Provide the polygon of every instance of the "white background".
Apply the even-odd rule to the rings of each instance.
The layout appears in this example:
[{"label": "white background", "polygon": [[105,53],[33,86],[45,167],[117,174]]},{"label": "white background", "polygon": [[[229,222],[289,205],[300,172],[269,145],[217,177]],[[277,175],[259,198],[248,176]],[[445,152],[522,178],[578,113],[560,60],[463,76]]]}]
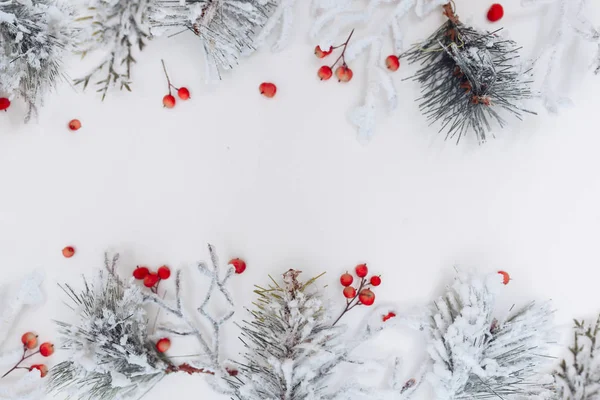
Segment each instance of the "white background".
[{"label": "white background", "polygon": [[[512,120],[510,129],[494,131],[499,138],[479,147],[472,138],[459,146],[443,140],[417,111],[417,83],[402,80],[415,69],[404,64],[394,77],[399,93],[399,107],[392,115],[381,114],[375,138],[367,147],[359,144],[345,113],[359,102],[365,85],[364,58],[354,63],[354,79],[348,84],[318,81],[315,74],[321,62],[312,55],[314,44],[305,38],[309,25],[306,7],[298,5],[295,36],[288,50],[274,54],[265,49],[245,60],[216,87],[204,85],[197,39],[186,35],[154,41],[139,57],[134,72],[133,93],[112,92],[103,103],[92,90],[83,94],[65,82],[49,97],[36,122],[22,124],[23,105],[16,103],[0,119],[0,283],[13,282],[35,268],[45,271],[47,300],[43,307],[27,311],[14,333],[14,342],[26,328],[53,337],[51,319],[73,320],[55,282],[80,283],[80,275],[102,267],[104,250],[121,252],[123,274],[129,274],[136,265],[186,267],[208,257],[206,242],[215,244],[224,262],[237,255],[248,261],[248,270],[232,282],[240,313],[251,302],[253,285],[267,282],[267,274],[278,274],[290,268],[302,269],[307,277],[325,271],[329,294],[343,304],[337,276],[363,260],[384,279],[376,300],[406,306],[421,305],[435,298],[452,277],[454,265],[486,271],[508,270],[513,278],[502,300],[508,304],[534,299],[553,299],[559,328],[568,328],[571,318],[589,317],[600,311],[598,235],[600,231],[600,168],[598,124],[600,81],[588,68],[596,48],[580,41],[569,42],[568,61],[559,69],[559,85],[575,104],[557,116],[548,115],[536,101],[529,105],[541,113],[521,123]],[[532,57],[547,37],[548,9],[521,10],[517,0],[505,0],[505,24],[514,39],[524,44],[523,56]],[[174,84],[188,86],[193,98],[171,110],[161,108],[166,86],[159,59],[164,58]],[[169,376],[147,398],[189,396],[190,385],[205,389],[201,380]],[[458,14],[483,28],[494,29],[484,18],[491,1],[457,0]],[[409,43],[425,36],[444,21],[438,12],[421,22],[412,16],[405,21]],[[262,81],[276,82],[279,91],[273,100],[260,97],[257,87]],[[75,78],[90,66],[75,58],[68,60],[69,74]],[[74,134],[66,128],[71,118],[80,118],[84,127]],[[62,258],[61,249],[70,244],[78,251],[73,259]],[[590,5],[590,19],[600,21],[600,4]],[[383,349],[399,344],[395,340],[378,343]],[[228,342],[235,343],[236,331],[232,324]]]}]

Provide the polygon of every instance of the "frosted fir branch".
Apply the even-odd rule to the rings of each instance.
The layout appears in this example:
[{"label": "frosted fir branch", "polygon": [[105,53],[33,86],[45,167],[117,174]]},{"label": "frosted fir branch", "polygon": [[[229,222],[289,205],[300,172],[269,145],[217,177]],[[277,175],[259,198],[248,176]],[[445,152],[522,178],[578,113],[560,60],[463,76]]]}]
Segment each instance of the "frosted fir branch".
[{"label": "frosted fir branch", "polygon": [[43,104],[45,98],[57,85],[64,75],[63,58],[72,50],[77,32],[72,20],[72,10],[63,2],[52,0],[32,0],[28,1],[6,0],[0,2],[0,93],[11,98],[20,98],[26,103],[28,108],[25,118],[25,122],[29,121]]},{"label": "frosted fir branch", "polygon": [[569,352],[569,356],[561,361],[559,367],[555,370],[554,375],[558,384],[558,393],[560,399],[569,400],[585,400],[594,399],[600,396],[600,314],[595,323],[587,323],[584,321],[574,321],[573,340],[572,346],[568,348]]},{"label": "frosted fir branch", "polygon": [[600,73],[600,28],[595,28],[586,16],[586,8],[587,0],[522,0],[522,5],[528,7],[545,5],[552,3],[558,15],[555,21],[550,22],[552,29],[549,35],[548,42],[536,56],[536,61],[543,61],[536,63],[546,69],[541,84],[540,96],[546,109],[552,113],[557,113],[561,107],[570,103],[569,99],[561,93],[562,89],[555,83],[561,81],[560,73],[562,69],[560,65],[564,60],[562,56],[567,47],[567,43],[574,38],[595,44],[597,51],[592,60],[592,68],[596,74]]},{"label": "frosted fir branch", "polygon": [[88,0],[88,8],[77,20],[85,27],[86,35],[83,35],[78,47],[78,51],[83,57],[91,52],[101,51],[106,53],[100,62],[86,75],[75,80],[75,85],[81,85],[85,91],[91,80],[99,79],[93,83],[98,87],[96,91],[102,95],[103,101],[111,87],[117,87],[121,90],[125,89],[131,92],[131,75],[133,65],[136,61],[134,55],[136,51],[142,51],[150,37],[149,16],[149,8],[152,0]]},{"label": "frosted fir branch", "polygon": [[279,51],[286,47],[289,42],[294,22],[294,8],[296,4],[296,0],[279,0],[279,2],[260,32],[255,39],[256,48],[260,48],[279,25],[279,34],[275,42],[271,47],[271,51]]}]

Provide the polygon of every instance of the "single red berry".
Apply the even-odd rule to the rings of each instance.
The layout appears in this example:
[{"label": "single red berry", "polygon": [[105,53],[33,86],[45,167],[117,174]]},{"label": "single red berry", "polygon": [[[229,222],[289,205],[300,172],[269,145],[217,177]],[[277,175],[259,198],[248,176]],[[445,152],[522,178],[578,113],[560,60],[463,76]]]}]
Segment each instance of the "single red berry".
[{"label": "single red berry", "polygon": [[37,345],[38,339],[37,341],[37,336],[35,333],[31,332],[25,332],[27,333],[23,334],[21,340],[24,346],[28,349],[34,349]]},{"label": "single red berry", "polygon": [[68,247],[63,248],[62,253],[65,258],[70,258],[75,254],[75,250],[74,247],[70,246],[66,246]]},{"label": "single red berry", "polygon": [[277,90],[276,85],[272,83],[265,82],[260,84],[259,89],[260,93],[266,97],[271,98],[275,96]]},{"label": "single red berry", "polygon": [[227,373],[231,376],[237,376],[239,372],[237,369],[226,367],[226,369]]},{"label": "single red berry", "polygon": [[166,338],[161,338],[156,344],[156,348],[159,353],[163,353],[169,350],[171,343],[170,339]]},{"label": "single red berry", "polygon": [[318,77],[322,80],[328,80],[332,77],[333,73],[331,68],[329,66],[323,65],[325,66],[321,66],[318,71]]},{"label": "single red berry", "polygon": [[380,276],[373,276],[370,278],[370,282],[372,286],[379,286],[381,284],[381,280]]},{"label": "single red berry", "polygon": [[54,352],[54,346],[53,344],[49,342],[46,342],[41,344],[39,350],[41,355],[45,357],[47,357],[51,356]]},{"label": "single red berry", "polygon": [[0,98],[0,111],[2,110],[6,110],[10,107],[11,103],[9,99],[2,97],[4,98]]},{"label": "single red berry", "polygon": [[190,97],[190,93],[188,89],[184,87],[182,87],[178,89],[178,97],[183,100],[188,100]]},{"label": "single red berry", "polygon": [[349,299],[354,298],[356,295],[356,290],[354,287],[350,286],[344,288],[343,293],[344,296]]},{"label": "single red berry", "polygon": [[138,280],[142,280],[147,277],[149,273],[149,269],[146,267],[140,267],[138,266],[133,272],[133,274],[134,278]]},{"label": "single red berry", "polygon": [[233,265],[236,274],[240,274],[244,272],[246,269],[246,263],[242,259],[236,258],[234,259],[232,259],[229,263],[229,265]]},{"label": "single red berry", "polygon": [[341,65],[343,66],[338,67],[335,72],[336,76],[337,77],[339,82],[348,82],[352,79],[353,75],[353,74],[352,70],[345,65]]},{"label": "single red berry", "polygon": [[327,56],[332,53],[333,49],[330,45],[330,47],[328,51],[325,51],[320,48],[321,47],[317,45],[314,52],[317,57],[319,58],[323,58]]},{"label": "single red berry", "polygon": [[363,289],[359,294],[359,300],[363,305],[370,306],[374,303],[375,299],[375,294],[369,289]]},{"label": "single red berry", "polygon": [[39,371],[42,378],[46,376],[48,372],[48,368],[46,365],[40,364],[34,364],[36,365],[32,365],[29,369],[29,371],[33,371],[34,369]]},{"label": "single red berry", "polygon": [[159,281],[159,277],[158,274],[154,273],[149,273],[144,279],[143,283],[145,287],[151,288],[155,286],[158,282]]},{"label": "single red berry", "polygon": [[80,121],[78,119],[74,119],[69,122],[68,126],[71,131],[76,131],[80,129],[82,125]]},{"label": "single red berry", "polygon": [[343,274],[342,274],[340,278],[341,285],[346,287],[351,285],[353,281],[353,276],[347,272]]},{"label": "single red berry", "polygon": [[392,71],[396,71],[398,70],[400,66],[400,62],[399,58],[395,55],[391,55],[387,57],[385,61],[386,65],[387,68]]},{"label": "single red berry", "polygon": [[504,14],[504,10],[502,5],[497,3],[494,3],[490,8],[488,12],[487,17],[490,22],[496,22],[503,18]]},{"label": "single red berry", "polygon": [[509,273],[508,273],[504,271],[498,271],[498,274],[502,275],[503,279],[503,281],[502,281],[504,285],[507,285],[511,279]]},{"label": "single red berry", "polygon": [[383,322],[385,322],[390,319],[396,317],[396,314],[393,312],[389,312],[389,313],[383,316],[382,318]]},{"label": "single red berry", "polygon": [[165,108],[173,108],[175,105],[176,101],[175,97],[170,94],[163,96],[163,104]]},{"label": "single red berry", "polygon": [[171,274],[170,268],[168,266],[164,265],[159,268],[157,272],[159,278],[163,280],[165,280],[169,278]]},{"label": "single red berry", "polygon": [[355,267],[355,269],[356,275],[361,278],[362,278],[366,277],[368,273],[368,269],[366,264],[360,264]]}]

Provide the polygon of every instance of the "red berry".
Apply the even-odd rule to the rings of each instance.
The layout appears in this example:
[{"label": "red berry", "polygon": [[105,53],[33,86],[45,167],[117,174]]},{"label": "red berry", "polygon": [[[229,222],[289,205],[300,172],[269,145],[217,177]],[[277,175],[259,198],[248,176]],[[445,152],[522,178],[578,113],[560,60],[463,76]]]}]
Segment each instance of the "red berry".
[{"label": "red berry", "polygon": [[41,355],[45,357],[47,357],[51,356],[54,352],[54,346],[52,343],[46,342],[41,344],[39,350]]},{"label": "red berry", "polygon": [[21,340],[24,345],[27,349],[34,349],[37,345],[37,335],[36,335],[32,332],[28,332],[24,334],[23,333]]},{"label": "red berry", "polygon": [[503,284],[506,285],[508,284],[511,279],[510,278],[510,274],[504,271],[498,271],[498,274],[502,275],[503,279]]},{"label": "red berry", "polygon": [[236,258],[234,259],[232,259],[229,263],[229,265],[233,265],[236,274],[240,274],[244,272],[246,268],[246,263],[242,259]]},{"label": "red berry", "polygon": [[383,322],[385,322],[390,319],[397,316],[396,315],[394,312],[389,312],[389,313],[383,316],[382,318]]},{"label": "red berry", "polygon": [[381,284],[381,280],[380,276],[373,276],[370,278],[370,282],[372,286],[379,286]]},{"label": "red berry", "polygon": [[346,272],[346,273],[341,275],[340,280],[341,284],[346,287],[351,285],[353,281],[353,276],[350,274]]},{"label": "red berry", "polygon": [[348,299],[353,298],[356,296],[356,291],[354,287],[350,286],[346,287],[345,287],[343,291],[343,295]]},{"label": "red berry", "polygon": [[149,272],[148,268],[146,267],[137,267],[133,272],[133,274],[134,278],[138,280],[142,280],[148,276]]},{"label": "red berry", "polygon": [[170,339],[166,338],[161,338],[156,344],[156,348],[159,353],[163,353],[169,350],[171,343]]},{"label": "red berry", "polygon": [[74,119],[69,122],[68,126],[71,131],[76,131],[80,129],[82,125],[80,121],[78,119]]},{"label": "red berry", "polygon": [[159,278],[163,280],[165,280],[169,278],[171,274],[171,272],[168,266],[165,265],[160,267],[157,272]]},{"label": "red berry", "polygon": [[392,71],[396,71],[398,70],[400,65],[400,61],[398,57],[395,55],[391,55],[387,57],[385,61],[386,65],[387,68]]},{"label": "red berry", "polygon": [[0,111],[2,110],[6,110],[10,107],[11,103],[9,99],[7,98],[0,98]]},{"label": "red berry", "polygon": [[65,258],[70,258],[75,254],[75,250],[73,247],[69,246],[68,246],[64,248],[63,247],[62,253]]},{"label": "red berry", "polygon": [[182,87],[178,89],[178,97],[183,100],[188,100],[190,97],[190,93],[188,89],[184,87]]},{"label": "red berry", "polygon": [[375,300],[375,294],[369,289],[363,289],[359,294],[359,301],[363,304],[367,306],[369,306],[373,304]]},{"label": "red berry", "polygon": [[159,280],[159,276],[155,273],[150,273],[144,278],[143,285],[149,288],[153,287],[157,284]]},{"label": "red berry", "polygon": [[231,376],[237,376],[239,372],[237,369],[226,367],[226,372]]},{"label": "red berry", "polygon": [[337,77],[339,82],[347,82],[351,80],[353,76],[353,74],[352,70],[345,65],[341,65],[343,66],[338,67],[335,72],[336,76]]},{"label": "red berry", "polygon": [[366,277],[368,273],[368,269],[366,264],[360,264],[355,267],[355,269],[356,275],[361,278],[362,278]]},{"label": "red berry", "polygon": [[277,90],[276,85],[272,83],[265,82],[260,84],[259,89],[260,93],[266,97],[271,98],[275,96]]},{"label": "red berry", "polygon": [[32,365],[29,369],[29,371],[33,371],[34,369],[40,371],[40,375],[42,378],[46,376],[48,372],[48,368],[46,365],[40,364],[35,364],[37,365]]},{"label": "red berry", "polygon": [[332,70],[329,66],[323,65],[325,66],[321,66],[318,71],[318,77],[322,80],[327,80],[331,78],[333,74]]},{"label": "red berry", "polygon": [[170,94],[163,96],[163,104],[165,108],[169,108],[169,109],[174,107],[176,102],[175,97]]},{"label": "red berry", "polygon": [[324,51],[319,47],[321,46],[316,46],[314,51],[315,55],[319,58],[323,58],[327,56],[332,53],[333,49],[330,45],[330,47],[328,51]]},{"label": "red berry", "polygon": [[501,4],[495,3],[490,8],[488,12],[487,17],[490,22],[496,22],[503,18],[504,14],[503,6]]}]

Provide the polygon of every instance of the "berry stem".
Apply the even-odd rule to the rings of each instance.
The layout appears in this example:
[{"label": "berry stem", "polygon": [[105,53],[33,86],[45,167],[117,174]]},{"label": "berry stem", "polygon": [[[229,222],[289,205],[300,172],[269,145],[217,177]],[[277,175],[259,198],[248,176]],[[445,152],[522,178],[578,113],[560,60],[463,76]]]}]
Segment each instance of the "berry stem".
[{"label": "berry stem", "polygon": [[332,326],[335,326],[346,313],[355,307],[361,304],[359,298],[360,292],[364,289],[370,286],[366,278],[362,278],[358,289],[355,296],[351,299],[347,299],[346,306],[345,308],[339,316],[333,323]]},{"label": "berry stem", "polygon": [[39,353],[40,352],[39,350],[30,354],[26,356],[27,350],[25,346],[23,351],[22,358],[21,358],[16,365],[9,370],[3,375],[0,378],[1,379],[5,377],[15,370],[18,369],[29,369],[26,367],[20,367],[20,364],[25,360]]},{"label": "berry stem", "polygon": [[332,65],[331,68],[333,69],[340,59],[342,59],[343,65],[346,65],[345,58],[345,52],[347,48],[349,42],[354,32],[353,28],[345,42],[338,46],[335,46],[334,49],[341,48],[339,47],[344,47],[341,54],[340,55],[335,61]]},{"label": "berry stem", "polygon": [[169,77],[167,71],[163,58],[161,61],[163,68],[168,84],[169,95],[171,95],[171,87],[175,88],[177,90],[179,89],[172,85]]}]

